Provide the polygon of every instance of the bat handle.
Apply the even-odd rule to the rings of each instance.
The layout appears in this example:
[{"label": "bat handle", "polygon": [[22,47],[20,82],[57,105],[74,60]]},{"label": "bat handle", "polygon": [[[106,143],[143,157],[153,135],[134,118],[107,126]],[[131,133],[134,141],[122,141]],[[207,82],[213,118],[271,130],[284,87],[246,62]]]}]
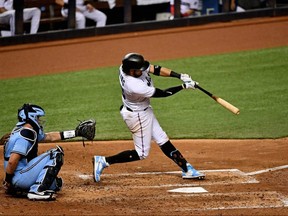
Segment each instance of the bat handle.
[{"label": "bat handle", "polygon": [[213,96],[213,94],[199,86],[200,85],[195,84],[196,89],[197,88],[211,97]]}]

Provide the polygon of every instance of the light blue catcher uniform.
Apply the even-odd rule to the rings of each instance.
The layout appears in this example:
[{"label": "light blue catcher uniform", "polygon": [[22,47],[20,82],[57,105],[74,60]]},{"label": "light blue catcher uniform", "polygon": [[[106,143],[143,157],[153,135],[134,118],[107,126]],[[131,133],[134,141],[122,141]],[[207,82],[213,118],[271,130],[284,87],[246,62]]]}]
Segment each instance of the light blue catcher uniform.
[{"label": "light blue catcher uniform", "polygon": [[[22,108],[19,109],[18,114],[19,121],[16,126],[12,131],[9,139],[4,148],[4,169],[6,170],[8,163],[8,161],[12,153],[16,153],[22,156],[19,161],[12,180],[12,183],[16,191],[23,191],[28,192],[28,198],[37,199],[37,193],[47,198],[52,198],[53,194],[61,189],[62,185],[62,179],[57,177],[63,163],[63,158],[64,154],[63,149],[59,146],[49,150],[41,155],[37,156],[38,148],[38,142],[42,141],[45,137],[42,127],[39,124],[37,118],[45,115],[44,109],[36,105],[24,104]],[[27,122],[32,125],[33,129],[22,126]]]}]

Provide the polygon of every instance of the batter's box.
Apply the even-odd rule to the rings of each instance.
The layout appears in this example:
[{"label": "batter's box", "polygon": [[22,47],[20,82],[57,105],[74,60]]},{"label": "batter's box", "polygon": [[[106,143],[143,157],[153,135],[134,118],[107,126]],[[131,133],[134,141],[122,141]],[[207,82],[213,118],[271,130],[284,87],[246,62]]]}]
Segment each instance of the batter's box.
[{"label": "batter's box", "polygon": [[201,205],[196,205],[192,206],[184,202],[179,210],[183,211],[196,210],[209,210],[232,209],[243,209],[266,208],[276,208],[287,207],[287,199],[275,191],[259,191],[257,192],[245,192],[223,193],[208,193],[204,194],[174,195],[173,197],[177,199],[184,199],[188,197],[194,197]]},{"label": "batter's box", "polygon": [[[193,186],[218,185],[239,184],[258,183],[258,181],[254,178],[245,174],[237,169],[223,169],[219,170],[202,170],[202,172],[206,174],[206,180],[188,179],[183,180],[180,171],[166,172],[146,172],[130,173],[108,174],[101,174],[101,183],[105,184],[114,185],[119,185],[119,183],[122,187],[126,186],[130,188],[132,187],[143,188],[157,188],[162,187]],[[93,178],[92,176],[80,175],[79,177],[84,179]]]}]

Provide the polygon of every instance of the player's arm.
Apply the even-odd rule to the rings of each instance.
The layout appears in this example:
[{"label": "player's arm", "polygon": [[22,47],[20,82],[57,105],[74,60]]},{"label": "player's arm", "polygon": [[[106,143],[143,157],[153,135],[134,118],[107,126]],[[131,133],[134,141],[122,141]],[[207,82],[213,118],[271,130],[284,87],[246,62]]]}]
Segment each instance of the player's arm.
[{"label": "player's arm", "polygon": [[55,0],[55,3],[66,9],[68,9],[69,6],[68,3],[65,3],[64,0]]},{"label": "player's arm", "polygon": [[[172,70],[164,67],[162,67],[158,65],[154,65],[150,64],[150,73],[152,73],[157,76],[159,76],[170,77],[171,75]],[[180,74],[179,75],[180,77]]]},{"label": "player's arm", "polygon": [[0,7],[0,14],[6,12],[7,11],[4,7]]},{"label": "player's arm", "polygon": [[82,121],[79,123],[78,124],[74,130],[69,130],[58,132],[53,132],[45,133],[44,138],[43,136],[42,140],[47,141],[54,141],[70,139],[76,137],[81,137],[85,138],[89,140],[93,140],[95,136],[96,126],[96,121],[93,119],[87,119],[89,120]]},{"label": "player's arm", "polygon": [[8,164],[6,168],[6,176],[7,174],[7,173],[11,175],[14,175],[14,172],[17,166],[20,159],[21,159],[21,155],[16,153],[12,153],[9,159]]},{"label": "player's arm", "polygon": [[55,132],[51,132],[45,133],[45,137],[44,137],[43,141],[53,142],[56,141],[69,139],[73,138],[77,136],[75,130],[66,130],[68,131]]},{"label": "player's arm", "polygon": [[48,132],[50,133],[45,133],[45,139],[44,137],[43,141],[52,141],[50,142],[61,140],[61,133],[59,132]]},{"label": "player's arm", "polygon": [[8,194],[13,192],[12,180],[14,176],[14,171],[16,170],[18,163],[21,158],[21,155],[16,153],[11,153],[7,166],[5,172],[6,170],[5,180],[3,182],[3,187]]},{"label": "player's arm", "polygon": [[151,63],[149,70],[150,70],[149,72],[157,76],[170,77],[172,77],[180,79],[184,82],[189,81],[186,79],[191,79],[190,75],[186,74],[178,73],[170,69],[157,65],[152,65]]},{"label": "player's arm", "polygon": [[173,87],[171,87],[167,89],[163,90],[156,88],[155,87],[155,91],[153,95],[151,96],[155,98],[166,97],[171,96],[177,93],[183,89],[195,89],[195,86],[196,82],[192,80],[191,82],[186,82],[181,85]]},{"label": "player's arm", "polygon": [[166,97],[171,96],[175,94],[183,89],[184,89],[186,84],[181,84],[183,85],[173,87],[163,90],[162,90],[158,88],[156,88],[154,94],[151,96],[155,98]]}]

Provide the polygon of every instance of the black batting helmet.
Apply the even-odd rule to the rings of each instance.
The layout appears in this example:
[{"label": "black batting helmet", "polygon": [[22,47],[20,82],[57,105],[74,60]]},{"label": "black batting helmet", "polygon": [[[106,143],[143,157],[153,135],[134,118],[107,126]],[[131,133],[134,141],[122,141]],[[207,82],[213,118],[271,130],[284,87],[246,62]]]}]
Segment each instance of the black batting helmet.
[{"label": "black batting helmet", "polygon": [[125,73],[129,73],[130,69],[135,69],[142,70],[142,71],[147,69],[148,68],[150,63],[147,61],[145,61],[143,56],[137,53],[130,53],[126,55],[125,56],[122,61],[122,69]]}]

